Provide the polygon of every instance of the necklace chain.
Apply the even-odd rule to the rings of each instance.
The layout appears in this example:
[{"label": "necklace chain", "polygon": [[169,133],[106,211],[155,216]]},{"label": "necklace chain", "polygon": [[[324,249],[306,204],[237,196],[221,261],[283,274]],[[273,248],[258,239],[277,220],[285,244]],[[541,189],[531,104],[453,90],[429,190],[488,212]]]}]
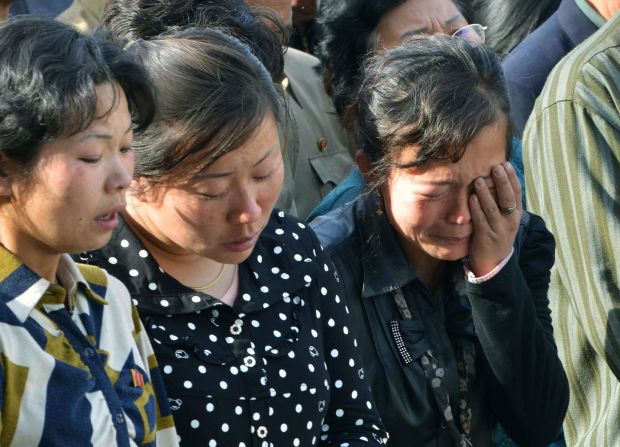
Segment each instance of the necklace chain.
[{"label": "necklace chain", "polygon": [[197,291],[203,292],[206,291],[219,282],[224,272],[226,265],[227,264],[222,263],[222,267],[217,275],[213,280],[206,284],[201,286],[197,286],[191,287],[193,289]]}]

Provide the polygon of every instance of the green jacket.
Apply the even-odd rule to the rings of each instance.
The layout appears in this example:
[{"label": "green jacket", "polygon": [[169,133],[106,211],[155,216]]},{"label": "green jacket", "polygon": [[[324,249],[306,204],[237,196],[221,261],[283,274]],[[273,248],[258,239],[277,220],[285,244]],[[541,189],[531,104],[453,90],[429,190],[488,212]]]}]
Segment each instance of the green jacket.
[{"label": "green jacket", "polygon": [[564,429],[568,446],[618,447],[620,440],[620,261],[619,257],[620,221],[620,12],[608,23],[560,61],[549,77],[525,129],[523,150],[526,169],[528,205],[544,217],[557,239],[558,264],[554,271],[549,295],[560,356],[566,368],[571,390],[571,398]]}]

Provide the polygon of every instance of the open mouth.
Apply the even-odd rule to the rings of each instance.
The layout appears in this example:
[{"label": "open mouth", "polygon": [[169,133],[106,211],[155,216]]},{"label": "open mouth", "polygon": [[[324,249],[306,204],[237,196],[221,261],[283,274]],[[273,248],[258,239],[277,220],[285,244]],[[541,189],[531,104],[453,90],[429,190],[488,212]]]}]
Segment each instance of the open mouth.
[{"label": "open mouth", "polygon": [[95,220],[104,222],[113,220],[117,218],[118,213],[116,212],[112,212],[105,215],[100,216],[96,217],[96,219]]},{"label": "open mouth", "polygon": [[114,230],[119,224],[119,214],[124,208],[123,204],[120,206],[116,206],[108,211],[106,214],[99,215],[94,219],[96,223],[101,229],[105,231]]}]

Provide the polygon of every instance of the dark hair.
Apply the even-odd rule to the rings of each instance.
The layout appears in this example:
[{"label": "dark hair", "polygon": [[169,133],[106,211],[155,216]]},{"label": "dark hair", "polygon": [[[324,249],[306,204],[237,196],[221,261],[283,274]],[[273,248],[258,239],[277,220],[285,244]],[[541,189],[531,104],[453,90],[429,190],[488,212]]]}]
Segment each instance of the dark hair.
[{"label": "dark hair", "polygon": [[476,22],[487,26],[486,35],[486,44],[496,51],[499,56],[503,58],[531,32],[539,26],[558,9],[561,0],[471,0],[472,4],[473,18]]},{"label": "dark hair", "polygon": [[97,98],[96,87],[106,83],[118,83],[126,95],[133,122],[138,132],[148,126],[155,113],[155,105],[148,77],[143,68],[127,55],[107,36],[102,35],[97,38],[84,35],[69,26],[48,19],[24,16],[0,23],[0,121],[0,150],[8,157],[21,163],[26,171],[36,158],[41,144],[62,137],[73,135],[87,128],[96,118]]},{"label": "dark hair", "polygon": [[[332,98],[337,112],[342,118],[348,106],[354,101],[360,81],[362,67],[365,61],[374,50],[371,37],[381,18],[389,11],[402,4],[406,0],[330,0],[321,2],[318,20],[321,27],[321,41],[317,49],[318,56],[322,63],[324,84],[327,92]],[[452,0],[459,9],[463,12],[463,6],[460,0]]]},{"label": "dark hair", "polygon": [[[503,116],[509,120],[509,103],[500,62],[491,49],[483,45],[473,46],[461,39],[440,35],[428,36],[416,36],[402,45],[371,58],[367,66],[358,98],[357,113],[357,147],[364,151],[371,164],[376,182],[375,186],[383,182],[392,167],[407,168],[421,165],[430,160],[447,159],[456,162],[461,158],[467,146],[480,130]],[[416,160],[404,166],[394,163],[394,158],[402,148],[415,145],[420,148]],[[509,156],[510,144],[510,130],[506,136],[506,151]]]},{"label": "dark hair", "polygon": [[136,152],[136,175],[153,183],[192,178],[223,155],[239,147],[247,141],[271,112],[279,125],[284,121],[283,99],[265,68],[247,46],[238,40],[218,30],[205,29],[189,30],[134,43],[129,50],[137,53],[151,77],[158,99],[158,110],[154,121],[144,132],[136,133],[133,146]]},{"label": "dark hair", "polygon": [[133,41],[140,39],[148,40],[160,35],[188,28],[218,28],[246,43],[271,74],[274,81],[279,82],[283,77],[284,62],[283,53],[287,32],[275,13],[265,9],[249,9],[242,0],[109,0],[104,10],[102,25],[120,37]]}]

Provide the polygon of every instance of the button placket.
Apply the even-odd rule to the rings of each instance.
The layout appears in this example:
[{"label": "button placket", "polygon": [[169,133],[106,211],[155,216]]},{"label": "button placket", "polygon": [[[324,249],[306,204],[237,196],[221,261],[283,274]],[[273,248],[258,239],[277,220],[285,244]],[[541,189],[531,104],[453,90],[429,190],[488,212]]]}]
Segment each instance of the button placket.
[{"label": "button placket", "polygon": [[256,360],[253,356],[247,355],[249,356],[244,357],[243,361],[244,365],[250,368],[254,367],[256,364]]},{"label": "button placket", "polygon": [[257,435],[259,438],[264,439],[266,438],[268,434],[268,430],[267,427],[263,426],[259,426],[256,431]]},{"label": "button placket", "polygon": [[230,332],[233,336],[237,336],[241,334],[243,329],[243,320],[239,319],[236,319],[234,323],[229,327]]}]

